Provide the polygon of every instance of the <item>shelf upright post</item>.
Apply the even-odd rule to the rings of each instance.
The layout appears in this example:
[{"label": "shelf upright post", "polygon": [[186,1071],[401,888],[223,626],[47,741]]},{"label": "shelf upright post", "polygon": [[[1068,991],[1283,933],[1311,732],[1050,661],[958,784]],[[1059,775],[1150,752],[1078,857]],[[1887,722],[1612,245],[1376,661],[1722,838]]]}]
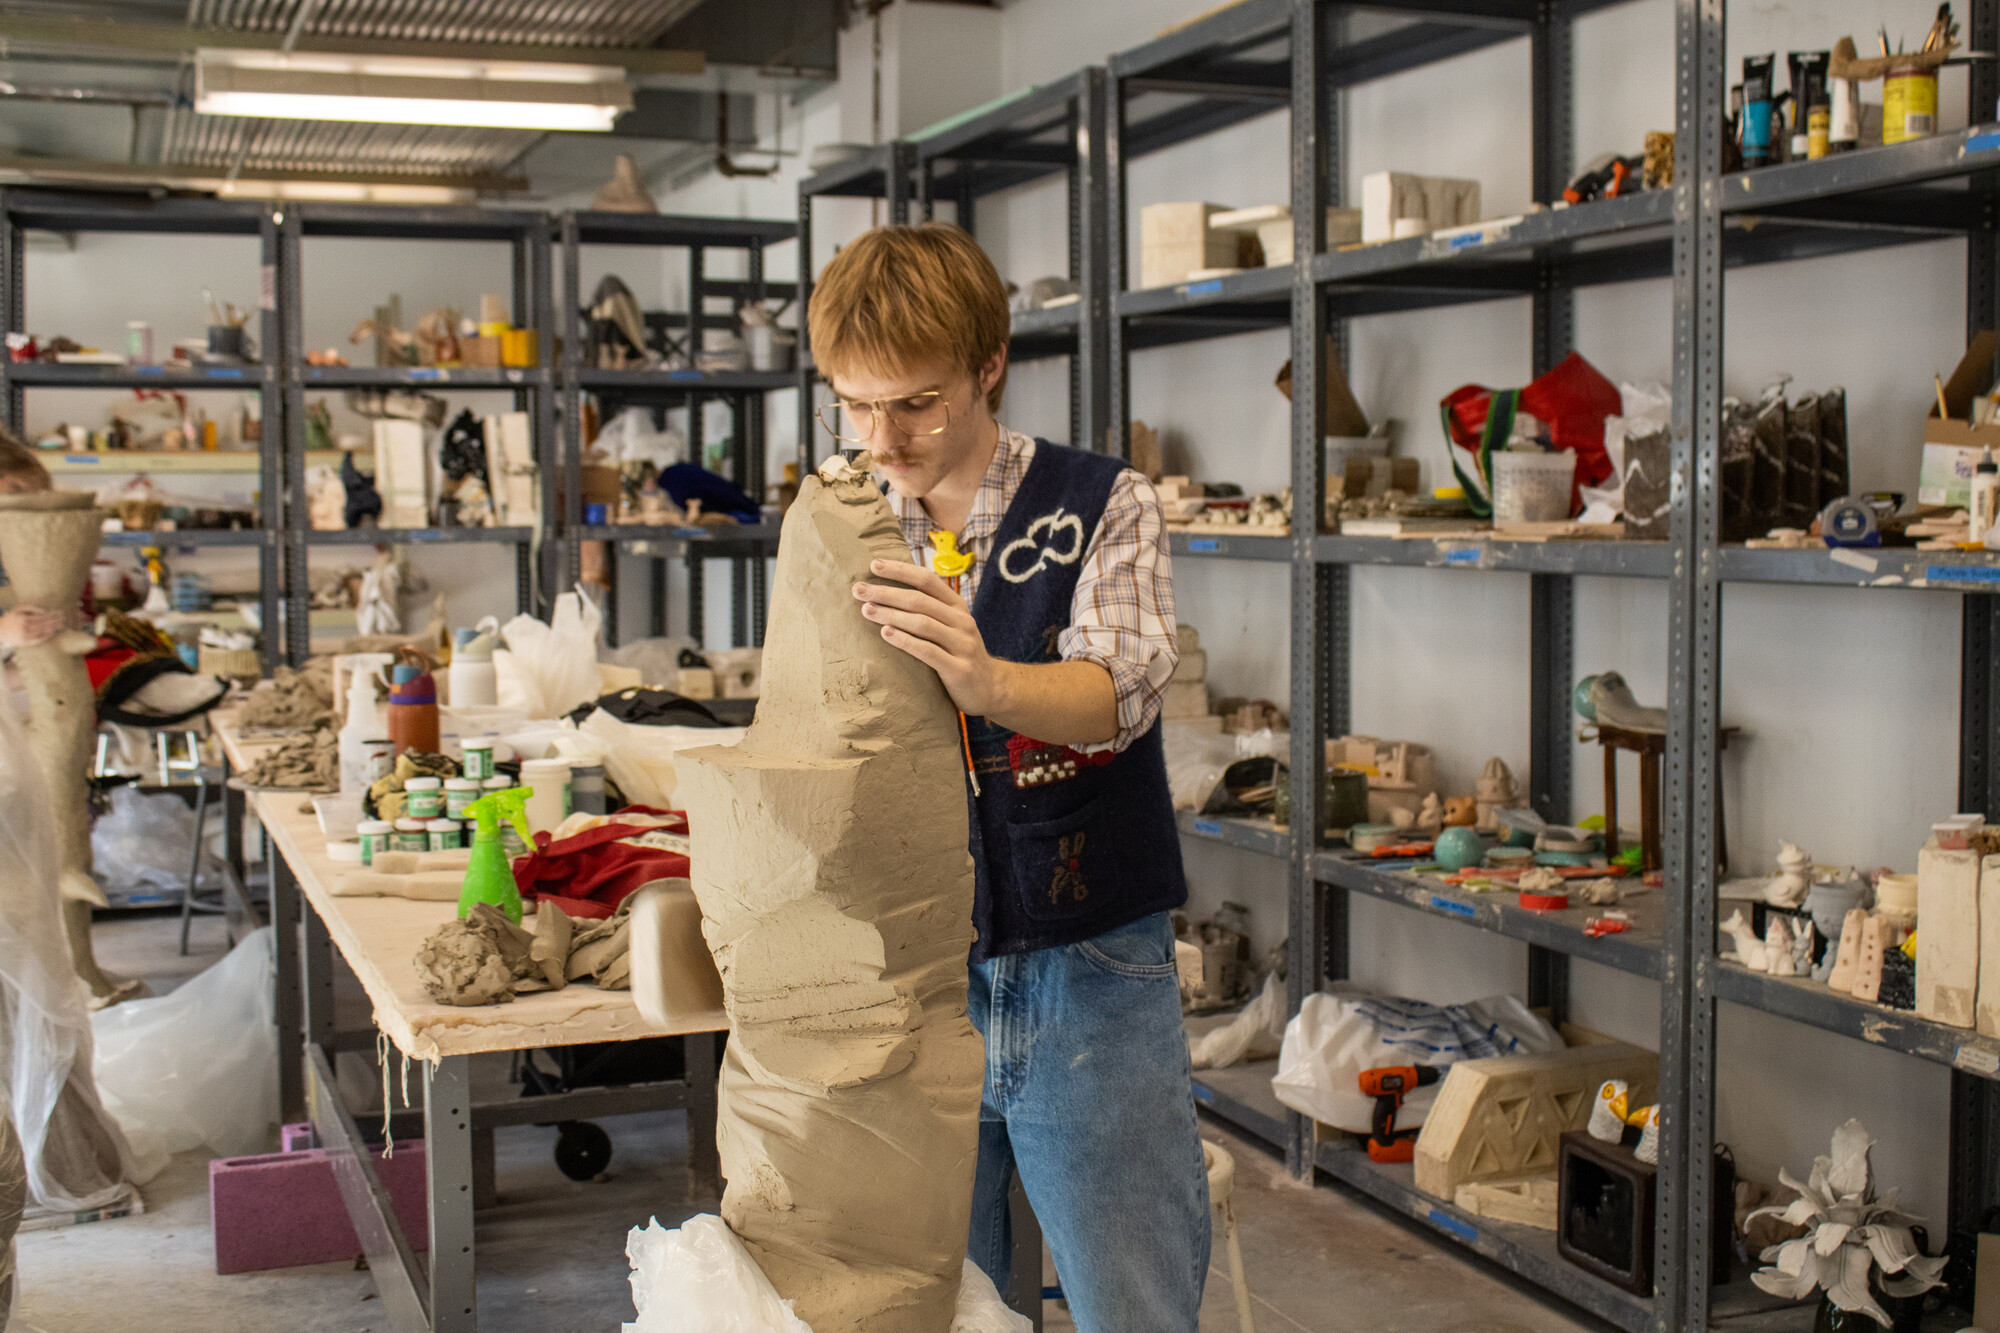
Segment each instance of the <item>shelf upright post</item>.
[{"label": "shelf upright post", "polygon": [[[1317,0],[1292,0],[1290,161],[1294,254],[1291,290],[1292,420],[1291,609],[1291,829],[1288,884],[1289,946],[1287,1012],[1294,1015],[1317,986],[1325,934],[1315,870],[1320,830],[1324,828],[1324,740],[1331,719],[1323,686],[1330,673],[1346,669],[1330,661],[1331,634],[1345,607],[1332,585],[1338,571],[1315,561],[1316,544],[1324,505],[1323,389],[1330,321],[1329,304],[1314,280],[1313,261],[1325,248],[1325,214],[1333,191],[1330,166],[1337,158],[1337,93],[1324,77],[1330,9]],[[1295,1177],[1310,1181],[1314,1167],[1311,1122],[1291,1112],[1287,1119],[1286,1166]]]},{"label": "shelf upright post", "polygon": [[[281,254],[279,209],[266,211],[259,224],[260,264],[260,326],[261,372],[259,398],[259,522],[264,530],[258,550],[262,669],[268,677],[282,658],[276,627],[290,622],[283,605],[287,587],[284,555],[279,545],[290,526],[287,518],[295,518],[300,527],[310,527],[310,516],[304,508],[288,515],[288,499],[294,494],[287,466],[290,415],[283,386],[289,362],[303,359],[303,351],[286,336],[279,298]],[[293,612],[310,627],[309,599]]]},{"label": "shelf upright post", "polygon": [[[888,214],[891,225],[905,225],[911,222],[912,196],[914,192],[917,161],[917,152],[915,144],[899,139],[887,145],[885,176],[885,188],[888,195]],[[928,204],[926,200],[926,218],[928,218]]]},{"label": "shelf upright post", "polygon": [[281,330],[279,374],[281,406],[277,439],[285,455],[282,477],[287,521],[282,525],[284,590],[282,613],[277,622],[267,621],[263,632],[268,643],[282,624],[285,661],[295,667],[303,666],[310,653],[309,521],[304,492],[306,414],[303,375],[303,346],[302,205],[294,204],[274,212],[278,252],[276,299]]},{"label": "shelf upright post", "polygon": [[797,450],[800,482],[813,472],[815,461],[814,371],[810,354],[807,312],[814,275],[812,237],[813,197],[804,180],[798,187],[798,214],[796,296],[798,312],[795,362],[797,389]]},{"label": "shelf upright post", "polygon": [[547,595],[550,603],[558,592],[573,587],[580,578],[580,542],[572,535],[581,522],[582,397],[579,379],[586,353],[581,309],[579,224],[574,211],[565,211],[561,218],[561,240],[564,253],[561,308],[562,348],[560,363],[562,406],[559,436],[553,438],[553,448],[544,453],[543,509],[545,530],[553,526],[562,536],[550,544],[553,554],[545,559],[552,572]]},{"label": "shelf upright post", "polygon": [[[1571,822],[1570,684],[1573,678],[1574,577],[1563,574],[1531,574],[1529,803],[1545,819],[1562,825]],[[1531,37],[1531,95],[1533,194],[1538,204],[1558,201],[1570,175],[1573,152],[1573,19],[1565,0],[1547,0],[1541,6]],[[1574,292],[1555,261],[1541,261],[1533,298],[1533,375],[1541,376],[1568,355],[1574,343]],[[1568,1018],[1569,956],[1532,944],[1528,950],[1529,1005],[1547,1009],[1550,1021],[1559,1025]]]},{"label": "shelf upright post", "polygon": [[[0,300],[0,335],[24,331],[24,245],[23,230],[13,219],[12,209],[7,207],[8,194],[0,190],[0,212],[5,214],[5,225],[0,230],[0,247],[4,247],[4,255],[0,255],[0,269],[5,275],[4,300]],[[25,433],[24,391],[12,374],[12,350],[0,346],[0,387],[4,388],[5,425],[19,437]]]},{"label": "shelf upright post", "polygon": [[1073,163],[1070,176],[1071,271],[1081,293],[1076,351],[1071,360],[1072,445],[1096,452],[1110,448],[1109,346],[1110,294],[1107,266],[1111,214],[1108,207],[1107,72],[1099,65],[1082,70],[1081,91],[1073,104],[1076,128]]},{"label": "shelf upright post", "polygon": [[1665,925],[1662,944],[1660,1088],[1663,1135],[1659,1167],[1653,1328],[1660,1333],[1708,1326],[1715,1063],[1715,829],[1713,820],[1719,698],[1721,602],[1717,572],[1718,472],[1724,329],[1718,126],[1724,117],[1725,0],[1676,0],[1677,107],[1674,200],[1674,412],[1668,646],[1668,733],[1664,777]]},{"label": "shelf upright post", "polygon": [[[2000,822],[2000,694],[2000,594],[1963,595],[1959,810],[1984,812],[1990,821]],[[2000,1083],[1953,1067],[1950,1077],[1948,1227],[1951,1232],[1977,1232],[1986,1209],[2000,1199]],[[1989,173],[1968,182],[1978,201],[1977,225],[1967,236],[1966,324],[1968,341],[1983,330],[2000,327],[2000,183]],[[1969,15],[1969,50],[1991,51],[2000,40],[2000,0],[1972,0]],[[2000,93],[2000,73],[1990,61],[1970,65],[1970,103],[1976,123]]]},{"label": "shelf upright post", "polygon": [[[537,352],[534,388],[515,392],[516,409],[530,411],[538,479],[546,489],[547,457],[555,428],[557,373],[555,369],[553,317],[553,252],[551,218],[538,214],[515,241],[516,250],[514,307],[516,320],[525,319],[536,332]],[[533,557],[537,541],[546,539],[538,533],[535,540],[514,547],[518,614],[530,614],[539,610]],[[546,502],[543,507],[542,535],[550,529]]]},{"label": "shelf upright post", "polygon": [[1118,297],[1127,289],[1127,242],[1128,174],[1123,142],[1127,125],[1124,80],[1112,69],[1105,70],[1104,161],[1103,181],[1104,345],[1106,432],[1103,451],[1130,458],[1130,351],[1125,323],[1117,311]]}]

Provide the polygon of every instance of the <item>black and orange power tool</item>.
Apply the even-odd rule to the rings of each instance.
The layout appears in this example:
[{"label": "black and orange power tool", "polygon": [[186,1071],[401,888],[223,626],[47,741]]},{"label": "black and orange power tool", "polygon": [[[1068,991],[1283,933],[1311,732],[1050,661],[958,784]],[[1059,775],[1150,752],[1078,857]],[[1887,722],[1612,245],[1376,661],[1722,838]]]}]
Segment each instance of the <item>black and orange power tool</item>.
[{"label": "black and orange power tool", "polygon": [[1412,1131],[1399,1135],[1395,1127],[1396,1118],[1405,1096],[1418,1088],[1438,1083],[1442,1075],[1440,1068],[1414,1065],[1379,1067],[1362,1071],[1359,1076],[1360,1092],[1375,1099],[1367,1151],[1371,1160],[1381,1164],[1413,1161],[1416,1133]]}]

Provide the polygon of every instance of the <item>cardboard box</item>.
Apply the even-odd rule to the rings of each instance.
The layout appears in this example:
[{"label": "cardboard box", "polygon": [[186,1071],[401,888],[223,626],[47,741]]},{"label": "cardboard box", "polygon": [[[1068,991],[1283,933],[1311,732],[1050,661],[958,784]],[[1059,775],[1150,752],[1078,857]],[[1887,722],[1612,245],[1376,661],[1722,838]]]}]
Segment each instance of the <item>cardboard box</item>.
[{"label": "cardboard box", "polygon": [[1222,206],[1198,202],[1152,204],[1141,209],[1141,288],[1176,285],[1188,281],[1191,273],[1201,270],[1244,266],[1244,249],[1254,247],[1254,235],[1247,238],[1238,232],[1213,230],[1208,224],[1212,216],[1225,211]]},{"label": "cardboard box", "polygon": [[502,339],[498,337],[469,336],[460,338],[461,359],[465,366],[475,368],[499,368],[502,364]]},{"label": "cardboard box", "polygon": [[1925,420],[1924,443],[1917,498],[1920,504],[1969,507],[1971,477],[1985,447],[1992,447],[2000,457],[2000,424],[1977,426],[1971,423],[1975,402],[1992,387],[1994,354],[2000,338],[1992,329],[1977,334],[1942,389],[1950,416],[1940,417],[1934,394]]},{"label": "cardboard box", "polygon": [[1377,172],[1362,178],[1362,241],[1369,244],[1397,239],[1398,221],[1416,225],[1415,235],[1480,222],[1480,183],[1472,180],[1425,176],[1396,172]]}]

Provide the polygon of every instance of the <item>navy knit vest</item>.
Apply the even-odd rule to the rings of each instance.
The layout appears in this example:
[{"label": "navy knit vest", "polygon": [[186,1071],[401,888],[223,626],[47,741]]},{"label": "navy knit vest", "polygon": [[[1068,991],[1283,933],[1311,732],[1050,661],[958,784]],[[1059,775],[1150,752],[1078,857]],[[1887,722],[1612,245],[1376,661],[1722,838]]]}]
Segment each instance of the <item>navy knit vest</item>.
[{"label": "navy knit vest", "polygon": [[[967,719],[981,795],[971,798],[971,842],[977,872],[973,960],[1074,943],[1184,903],[1187,897],[1158,721],[1124,751],[1084,755],[1014,733],[979,716]],[[1124,461],[1037,440],[1034,458],[993,539],[972,610],[990,655],[1010,662],[1058,662],[1057,638],[1069,625],[1082,560]]]}]

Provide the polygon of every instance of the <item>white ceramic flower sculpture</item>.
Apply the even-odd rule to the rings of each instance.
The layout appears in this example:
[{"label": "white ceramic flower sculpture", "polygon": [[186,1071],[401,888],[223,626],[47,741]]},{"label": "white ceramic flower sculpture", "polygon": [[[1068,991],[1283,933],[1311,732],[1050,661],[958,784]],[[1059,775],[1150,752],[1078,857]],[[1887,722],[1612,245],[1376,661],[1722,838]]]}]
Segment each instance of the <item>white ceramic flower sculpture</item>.
[{"label": "white ceramic flower sculpture", "polygon": [[1792,1203],[1756,1209],[1749,1218],[1772,1215],[1809,1229],[1805,1236],[1765,1249],[1760,1257],[1772,1265],[1754,1272],[1751,1279],[1760,1289],[1780,1297],[1802,1301],[1820,1288],[1839,1309],[1866,1314],[1887,1329],[1893,1321],[1875,1298],[1873,1286],[1896,1298],[1917,1295],[1939,1284],[1946,1259],[1923,1256],[1916,1248],[1910,1228],[1921,1219],[1896,1210],[1896,1192],[1876,1198],[1869,1155],[1873,1142],[1859,1121],[1851,1119],[1833,1134],[1831,1155],[1817,1158],[1808,1183],[1802,1184],[1781,1168],[1780,1181],[1800,1194]]}]

